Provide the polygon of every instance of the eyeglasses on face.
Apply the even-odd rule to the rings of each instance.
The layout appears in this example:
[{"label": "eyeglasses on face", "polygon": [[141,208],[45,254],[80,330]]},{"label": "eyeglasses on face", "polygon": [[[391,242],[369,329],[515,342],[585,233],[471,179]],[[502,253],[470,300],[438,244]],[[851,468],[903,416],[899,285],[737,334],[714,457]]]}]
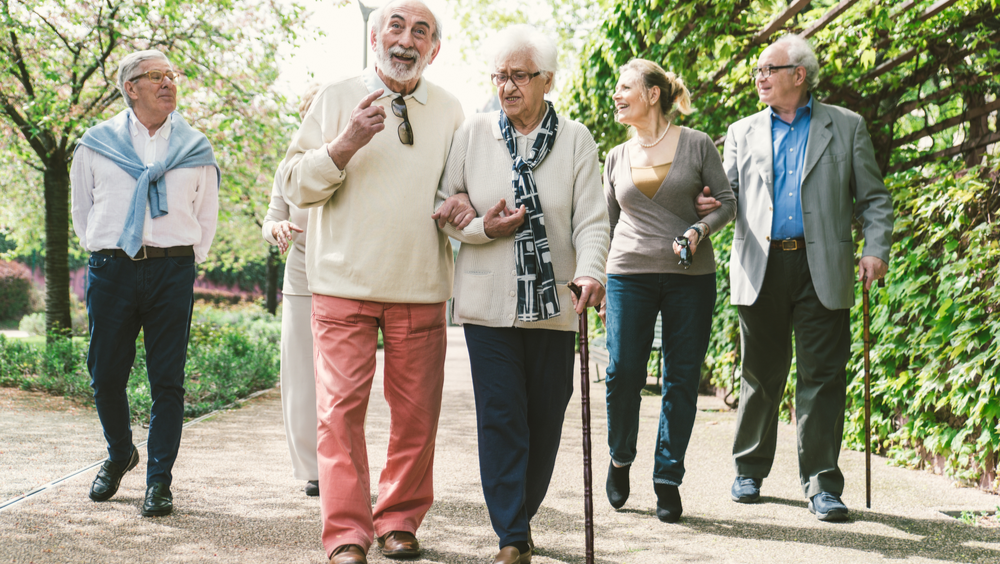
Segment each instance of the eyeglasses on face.
[{"label": "eyeglasses on face", "polygon": [[774,66],[768,65],[770,66],[758,67],[753,67],[751,70],[752,79],[765,78],[769,78],[774,70],[797,68],[797,65],[788,65]]},{"label": "eyeglasses on face", "polygon": [[151,70],[131,78],[128,82],[133,82],[144,77],[148,78],[152,83],[157,84],[161,83],[165,77],[176,83],[183,75],[174,71],[167,71]]},{"label": "eyeglasses on face", "polygon": [[397,96],[391,100],[391,107],[393,114],[404,120],[397,129],[397,134],[402,144],[409,145],[413,145],[413,133],[411,125],[409,121],[405,101],[401,96]]},{"label": "eyeglasses on face", "polygon": [[523,71],[515,71],[509,75],[505,73],[497,73],[491,74],[491,81],[498,87],[500,87],[510,80],[517,86],[523,86],[527,84],[535,77],[539,76],[541,72],[530,73]]}]

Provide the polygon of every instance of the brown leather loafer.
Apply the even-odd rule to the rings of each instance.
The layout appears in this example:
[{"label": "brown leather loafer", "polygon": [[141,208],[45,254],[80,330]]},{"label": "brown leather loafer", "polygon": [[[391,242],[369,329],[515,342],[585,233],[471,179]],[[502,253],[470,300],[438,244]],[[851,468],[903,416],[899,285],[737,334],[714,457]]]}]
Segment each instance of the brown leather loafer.
[{"label": "brown leather loafer", "polygon": [[343,545],[336,548],[330,558],[330,564],[367,564],[367,560],[365,552],[359,545]]},{"label": "brown leather loafer", "polygon": [[525,553],[521,553],[513,546],[505,546],[497,554],[492,564],[530,564],[532,553],[530,549]]},{"label": "brown leather loafer", "polygon": [[377,539],[378,544],[384,556],[391,558],[410,558],[419,556],[420,552],[419,543],[414,534],[406,531],[393,531]]}]

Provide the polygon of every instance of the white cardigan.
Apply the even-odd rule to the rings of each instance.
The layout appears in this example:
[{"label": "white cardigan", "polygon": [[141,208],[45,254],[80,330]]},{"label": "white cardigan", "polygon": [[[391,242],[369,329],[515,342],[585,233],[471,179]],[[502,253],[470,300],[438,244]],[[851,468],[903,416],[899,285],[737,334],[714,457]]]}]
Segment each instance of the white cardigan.
[{"label": "white cardigan", "polygon": [[558,291],[561,315],[544,321],[522,322],[516,319],[517,298],[513,236],[492,240],[484,234],[483,215],[502,198],[513,208],[512,160],[504,143],[499,126],[499,112],[470,116],[456,133],[442,179],[436,207],[448,197],[466,191],[479,216],[460,233],[449,224],[444,231],[462,243],[456,265],[454,318],[456,322],[495,327],[516,327],[576,331],[579,323],[566,284],[575,278],[589,276],[605,284],[605,266],[610,240],[607,208],[604,199],[596,144],[586,127],[577,122],[560,116],[557,135],[551,151],[533,172],[540,198]]}]

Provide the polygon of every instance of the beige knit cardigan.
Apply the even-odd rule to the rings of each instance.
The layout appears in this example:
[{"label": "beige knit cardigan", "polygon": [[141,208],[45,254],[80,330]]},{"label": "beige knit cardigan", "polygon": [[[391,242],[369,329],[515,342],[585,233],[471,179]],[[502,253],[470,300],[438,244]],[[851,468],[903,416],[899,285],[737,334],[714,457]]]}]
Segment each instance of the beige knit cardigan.
[{"label": "beige knit cardigan", "polygon": [[466,191],[479,216],[460,233],[449,225],[445,230],[451,236],[462,242],[456,265],[454,318],[456,322],[495,327],[515,327],[576,331],[579,319],[573,308],[567,283],[581,276],[589,276],[605,284],[605,267],[610,239],[607,209],[604,199],[596,145],[589,131],[580,123],[560,116],[557,135],[551,151],[533,172],[541,203],[558,291],[561,315],[544,321],[522,322],[516,319],[517,300],[513,236],[490,240],[483,231],[483,215],[502,198],[513,208],[512,161],[499,130],[499,112],[470,116],[455,135],[442,179],[436,207],[451,195]]}]

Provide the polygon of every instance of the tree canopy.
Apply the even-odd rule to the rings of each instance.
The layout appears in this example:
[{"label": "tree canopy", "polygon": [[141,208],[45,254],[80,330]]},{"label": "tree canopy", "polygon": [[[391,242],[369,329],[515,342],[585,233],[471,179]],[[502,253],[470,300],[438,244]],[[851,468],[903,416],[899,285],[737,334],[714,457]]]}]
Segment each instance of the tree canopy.
[{"label": "tree canopy", "polygon": [[[302,13],[301,6],[246,0],[219,0],[197,1],[171,0],[132,1],[0,0],[3,32],[0,36],[0,125],[12,135],[4,137],[5,159],[15,159],[38,172],[44,187],[45,225],[46,315],[49,332],[69,327],[68,271],[67,254],[70,242],[68,169],[76,142],[88,127],[106,119],[124,107],[115,84],[118,61],[130,52],[143,49],[160,49],[186,77],[180,88],[179,109],[193,126],[209,135],[224,174],[221,199],[239,206],[266,199],[271,171],[287,137],[284,99],[270,88],[278,73],[275,58],[279,45],[297,40]],[[38,177],[25,179],[24,189],[36,190]],[[31,238],[23,233],[14,237]]]}]

